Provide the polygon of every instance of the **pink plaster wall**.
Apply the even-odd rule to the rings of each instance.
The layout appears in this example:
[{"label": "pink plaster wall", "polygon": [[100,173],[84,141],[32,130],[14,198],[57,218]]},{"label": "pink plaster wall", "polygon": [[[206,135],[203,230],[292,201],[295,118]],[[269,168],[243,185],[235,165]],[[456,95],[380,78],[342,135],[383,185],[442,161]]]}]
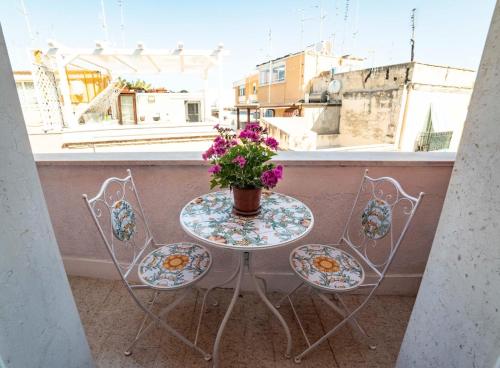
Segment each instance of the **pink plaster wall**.
[{"label": "pink plaster wall", "polygon": [[[384,290],[390,294],[415,294],[431,247],[452,169],[453,162],[353,162],[323,161],[314,163],[302,162],[285,162],[285,177],[276,190],[300,199],[312,209],[315,217],[315,227],[309,235],[298,243],[275,250],[263,251],[256,255],[254,264],[257,269],[270,275],[270,287],[280,289],[284,287],[276,284],[285,276],[291,277],[288,261],[289,252],[295,246],[306,243],[335,243],[341,233],[365,167],[369,168],[371,177],[391,176],[397,179],[408,193],[417,196],[420,191],[427,193],[389,272],[390,277]],[[191,199],[209,190],[207,169],[202,162],[178,164],[170,162],[115,162],[111,163],[87,162],[38,162],[39,174],[58,243],[64,258],[110,260],[82,199],[82,193],[95,195],[103,181],[110,176],[126,177],[126,169],[131,168],[146,213],[149,217],[154,235],[162,243],[191,240],[180,227],[178,218],[181,208]],[[233,261],[231,252],[214,249],[214,271],[221,273],[228,272]],[[273,274],[277,278],[274,286]]]}]

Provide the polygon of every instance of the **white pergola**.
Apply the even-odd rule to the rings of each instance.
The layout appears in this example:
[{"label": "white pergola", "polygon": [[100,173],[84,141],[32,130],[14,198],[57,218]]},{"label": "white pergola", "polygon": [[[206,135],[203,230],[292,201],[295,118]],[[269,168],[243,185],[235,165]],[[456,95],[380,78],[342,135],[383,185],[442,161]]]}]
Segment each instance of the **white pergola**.
[{"label": "white pergola", "polygon": [[[51,67],[61,75],[65,75],[65,68],[70,67],[78,69],[97,69],[105,71],[114,79],[123,74],[132,75],[175,73],[183,73],[198,74],[203,81],[205,117],[210,116],[210,110],[207,99],[208,81],[208,71],[216,66],[218,70],[218,98],[219,120],[222,120],[222,105],[223,57],[230,54],[220,43],[214,50],[195,50],[185,49],[183,43],[179,42],[174,49],[149,49],[142,43],[138,43],[135,49],[113,48],[102,42],[96,42],[95,48],[91,49],[69,47],[61,45],[55,41],[49,41],[47,50],[43,53]],[[73,114],[70,96],[70,90],[67,78],[60,78],[60,89],[63,100],[63,114],[66,121],[71,125],[76,123]]]}]

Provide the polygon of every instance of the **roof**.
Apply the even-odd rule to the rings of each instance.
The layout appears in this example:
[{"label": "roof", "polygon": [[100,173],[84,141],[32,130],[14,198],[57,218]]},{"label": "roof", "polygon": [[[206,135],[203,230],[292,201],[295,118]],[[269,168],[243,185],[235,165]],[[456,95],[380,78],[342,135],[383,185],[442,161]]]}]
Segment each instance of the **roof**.
[{"label": "roof", "polygon": [[272,62],[278,61],[292,56],[298,55],[305,52],[305,50],[303,50],[298,52],[292,53],[290,53],[280,57],[270,60],[268,60],[259,64],[256,65],[256,67],[258,67],[269,63]]},{"label": "roof", "polygon": [[205,73],[211,68],[219,64],[221,57],[229,54],[220,43],[214,50],[195,50],[185,49],[183,43],[178,43],[174,49],[154,49],[146,48],[143,43],[138,43],[135,49],[113,48],[97,41],[95,48],[75,48],[63,46],[54,41],[50,41],[47,49],[43,55],[53,63],[62,61],[65,66],[71,66],[78,69],[103,69],[114,74],[140,74],[178,72],[196,72]]}]

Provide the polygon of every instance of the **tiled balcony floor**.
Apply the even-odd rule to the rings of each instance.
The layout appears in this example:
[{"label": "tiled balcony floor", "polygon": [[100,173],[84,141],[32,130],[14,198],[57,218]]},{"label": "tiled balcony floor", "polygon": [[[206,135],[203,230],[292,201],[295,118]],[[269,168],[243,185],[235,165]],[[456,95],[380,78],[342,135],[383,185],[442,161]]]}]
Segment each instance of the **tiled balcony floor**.
[{"label": "tiled balcony floor", "polygon": [[[374,352],[354,338],[349,327],[345,327],[336,335],[297,365],[292,360],[284,358],[285,343],[284,336],[278,321],[271,315],[255,294],[243,293],[226,328],[221,345],[221,367],[350,367],[392,367],[395,362],[414,301],[413,297],[379,296],[372,301],[358,319],[368,332],[377,342],[378,346]],[[160,329],[152,330],[149,337],[140,340],[131,357],[125,357],[123,351],[133,337],[142,318],[141,313],[120,282],[77,277],[69,277],[78,309],[97,365],[102,368],[107,367],[209,367],[210,363],[205,362],[200,356]],[[304,293],[297,296],[297,308],[303,317],[306,329],[314,339],[337,320],[337,316],[320,301]],[[205,316],[201,336],[201,346],[209,351],[232,293],[230,290],[216,290],[213,295],[219,300],[219,307],[210,306]],[[185,300],[169,317],[173,326],[193,337],[196,325],[196,318],[202,299],[194,294]],[[285,305],[280,310],[288,322],[294,339],[293,353],[296,354],[305,347],[305,342],[294,320],[289,306]],[[173,296],[164,292],[160,298],[160,304],[166,304]],[[359,296],[351,296],[345,299],[350,304],[356,303]],[[272,301],[278,300],[280,294],[274,293],[270,295]],[[145,298],[151,294],[142,291]]]}]

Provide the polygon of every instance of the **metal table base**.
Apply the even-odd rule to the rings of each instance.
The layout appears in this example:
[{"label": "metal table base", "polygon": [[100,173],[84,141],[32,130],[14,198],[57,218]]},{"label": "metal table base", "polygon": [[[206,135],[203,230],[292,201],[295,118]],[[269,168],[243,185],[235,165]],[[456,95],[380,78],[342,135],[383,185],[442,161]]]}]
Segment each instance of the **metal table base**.
[{"label": "metal table base", "polygon": [[291,358],[292,339],[289,327],[283,317],[268,299],[265,292],[259,284],[259,280],[264,281],[264,289],[265,287],[265,280],[257,276],[253,271],[251,264],[251,257],[252,253],[249,251],[244,251],[239,254],[237,267],[231,276],[226,280],[221,283],[208,288],[204,296],[202,307],[203,309],[205,305],[210,292],[215,289],[222,287],[234,280],[236,281],[232,298],[218,330],[214,345],[212,357],[213,361],[213,367],[217,368],[219,361],[219,349],[222,336],[227,323],[231,315],[237,300],[240,294],[243,277],[246,269],[251,278],[254,287],[257,293],[264,303],[279,320],[285,333],[287,340],[287,346],[285,354],[285,357]]}]

